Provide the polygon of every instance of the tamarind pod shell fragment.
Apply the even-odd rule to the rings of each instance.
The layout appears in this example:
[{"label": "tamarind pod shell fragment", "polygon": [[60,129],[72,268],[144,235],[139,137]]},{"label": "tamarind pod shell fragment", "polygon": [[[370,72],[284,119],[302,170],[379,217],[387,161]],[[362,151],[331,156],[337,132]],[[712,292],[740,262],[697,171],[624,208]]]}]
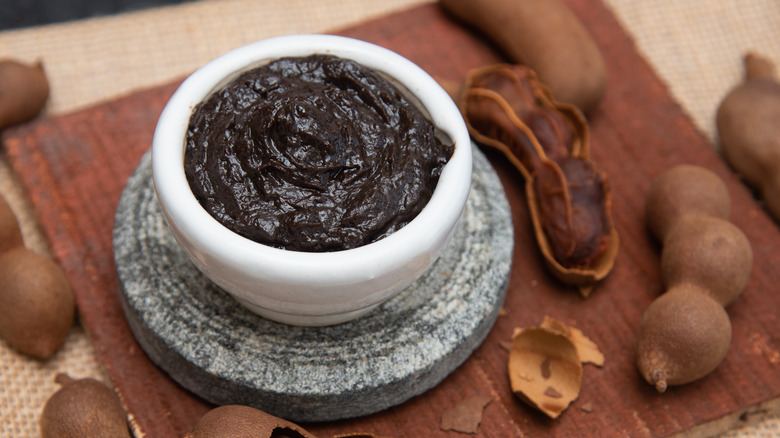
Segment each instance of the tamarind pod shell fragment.
[{"label": "tamarind pod shell fragment", "polygon": [[557,101],[571,103],[587,114],[597,106],[604,96],[608,80],[603,56],[591,35],[571,9],[558,0],[440,0],[442,7],[459,20],[475,28],[493,41],[514,63],[526,65],[535,70],[542,82],[550,87]]},{"label": "tamarind pod shell fragment", "polygon": [[582,383],[583,367],[575,345],[567,335],[554,329],[542,327],[534,327],[515,331],[507,365],[511,389],[518,398],[552,418],[557,418],[578,397]]},{"label": "tamarind pod shell fragment", "polygon": [[[539,81],[534,72],[528,67],[505,64],[498,64],[472,70],[467,76],[457,101],[472,138],[481,145],[498,150],[519,170],[526,182],[527,200],[536,238],[547,266],[558,279],[566,284],[577,286],[583,296],[588,296],[594,284],[606,277],[613,268],[619,246],[619,236],[610,219],[611,199],[605,175],[595,170],[589,158],[589,128],[583,114],[575,106],[556,101],[547,87]],[[552,169],[561,176],[555,187],[561,190],[567,197],[571,188],[559,164],[568,160],[577,160],[593,170],[594,183],[601,192],[601,223],[596,225],[603,228],[603,235],[595,238],[603,243],[596,244],[594,252],[584,263],[565,263],[556,254],[561,252],[548,235],[550,222],[542,208],[544,200],[540,198],[536,185],[541,169]],[[571,139],[563,156],[556,157],[558,163],[550,159],[543,144],[550,150],[549,143],[554,143],[556,139],[545,138],[542,142],[537,133],[522,120],[523,115],[535,111],[544,111],[563,118],[570,131]],[[522,107],[529,102],[517,102],[527,98],[521,92],[508,96],[514,92],[500,84],[494,87],[502,92],[483,88],[484,82],[497,75],[509,81],[515,81],[533,94],[532,108]],[[506,136],[507,124],[514,132],[514,136]],[[492,107],[484,104],[483,100],[491,100]],[[573,228],[575,221],[569,216],[569,223]],[[569,136],[559,135],[558,140]]]}]

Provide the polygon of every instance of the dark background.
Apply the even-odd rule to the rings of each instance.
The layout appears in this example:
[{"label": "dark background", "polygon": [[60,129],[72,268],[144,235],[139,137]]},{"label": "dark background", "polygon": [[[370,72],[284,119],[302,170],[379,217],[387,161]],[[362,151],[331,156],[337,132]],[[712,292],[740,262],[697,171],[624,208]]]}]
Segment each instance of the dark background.
[{"label": "dark background", "polygon": [[91,17],[102,16],[122,12],[134,11],[158,6],[183,3],[191,0],[0,0],[0,30],[16,29],[46,24],[62,22]]}]

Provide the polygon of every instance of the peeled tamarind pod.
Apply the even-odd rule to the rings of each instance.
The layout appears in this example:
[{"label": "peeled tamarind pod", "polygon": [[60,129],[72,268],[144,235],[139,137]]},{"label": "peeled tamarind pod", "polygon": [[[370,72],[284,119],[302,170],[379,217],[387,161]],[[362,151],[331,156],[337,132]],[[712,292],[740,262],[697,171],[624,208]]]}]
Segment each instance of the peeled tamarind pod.
[{"label": "peeled tamarind pod", "polygon": [[725,158],[747,183],[760,191],[768,209],[775,218],[780,218],[780,124],[780,84],[774,74],[774,66],[769,61],[749,52],[744,58],[745,68],[745,80],[731,90],[722,101],[717,112],[716,120],[721,147]]},{"label": "peeled tamarind pod", "polygon": [[573,104],[586,113],[590,111],[601,101],[607,87],[607,75],[603,57],[591,35],[573,12],[559,0],[440,0],[441,5],[455,17],[481,31],[506,53],[512,62],[528,66],[538,74],[540,80],[550,88],[557,101]]},{"label": "peeled tamarind pod", "polygon": [[700,214],[729,219],[731,204],[729,193],[725,184],[716,174],[702,167],[688,164],[681,164],[667,170],[655,178],[651,184],[646,201],[646,219],[648,227],[653,234],[662,242],[674,224],[682,217],[688,214]]},{"label": "peeled tamarind pod", "polygon": [[661,256],[661,273],[667,291],[685,283],[696,284],[724,307],[732,303],[741,293],[749,280],[753,261],[752,248],[747,238],[741,230],[727,220],[716,217],[700,215],[690,215],[679,221],[672,229],[665,240]]},{"label": "peeled tamarind pod", "polygon": [[728,315],[722,306],[705,292],[690,284],[682,284],[658,297],[644,313],[639,325],[637,335],[637,366],[643,378],[660,392],[664,392],[668,386],[685,384],[702,378],[714,370],[725,358],[731,341],[732,329]]},{"label": "peeled tamarind pod", "polygon": [[541,83],[533,70],[526,66],[510,64],[494,64],[469,71],[457,101],[472,138],[480,145],[498,150],[519,170],[525,180],[528,206],[539,247],[547,265],[554,275],[564,283],[577,286],[581,294],[587,298],[595,284],[611,272],[618,252],[619,238],[611,218],[611,192],[607,177],[592,161],[589,154],[589,127],[581,111],[572,105],[555,101],[548,87]]},{"label": "peeled tamarind pod", "polygon": [[9,204],[7,202],[4,197],[0,196],[0,254],[17,247],[23,246],[23,239],[20,227],[17,219]]}]

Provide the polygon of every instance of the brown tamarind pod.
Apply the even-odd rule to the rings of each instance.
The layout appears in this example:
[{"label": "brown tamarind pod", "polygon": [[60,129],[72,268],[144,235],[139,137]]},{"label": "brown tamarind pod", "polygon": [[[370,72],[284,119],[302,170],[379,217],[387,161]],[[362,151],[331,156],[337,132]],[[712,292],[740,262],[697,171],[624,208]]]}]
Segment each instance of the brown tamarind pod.
[{"label": "brown tamarind pod", "polygon": [[71,438],[100,437],[131,438],[128,426],[127,415],[117,394],[106,385],[92,378],[74,379],[63,373],[59,373],[54,380],[63,386],[48,399],[43,409],[40,419],[41,438]]},{"label": "brown tamarind pod", "polygon": [[18,124],[29,120],[38,115],[44,107],[49,95],[49,85],[41,62],[32,65],[28,65],[12,59],[2,59],[0,63],[0,130],[12,125]]},{"label": "brown tamarind pod", "polygon": [[775,76],[774,65],[767,59],[749,52],[744,58],[745,68],[745,77],[743,82],[732,89],[723,99],[717,110],[716,121],[722,152],[727,161],[749,185],[759,190],[768,210],[776,219],[780,219],[780,124],[780,83]]},{"label": "brown tamarind pod", "polygon": [[559,0],[441,0],[440,4],[456,18],[480,31],[491,39],[508,57],[512,63],[526,65],[537,73],[541,82],[549,86],[557,101],[570,103],[587,113],[597,106],[604,96],[608,80],[603,57],[594,39],[570,8]]},{"label": "brown tamarind pod", "polygon": [[45,359],[55,354],[65,341],[73,324],[76,309],[74,295],[67,278],[59,265],[49,257],[34,252],[23,245],[0,254],[0,335],[7,343],[18,351],[36,358]]},{"label": "brown tamarind pod", "polygon": [[688,164],[681,164],[668,169],[659,175],[652,181],[646,200],[646,221],[649,229],[659,241],[663,242],[671,227],[687,214],[701,214],[728,219],[730,214],[731,202],[728,190],[725,184],[716,174],[709,170],[699,166]]},{"label": "brown tamarind pod", "polygon": [[703,215],[690,215],[681,220],[672,228],[664,242],[661,257],[661,275],[667,289],[671,289],[684,283],[696,284],[724,307],[736,300],[747,284],[752,270],[753,258],[752,248],[747,238],[741,230],[730,222],[721,218]]},{"label": "brown tamarind pod", "polygon": [[637,366],[643,378],[660,392],[665,392],[669,386],[686,384],[699,379],[711,373],[724,359],[730,346],[732,331],[730,319],[722,306],[705,292],[690,284],[682,284],[658,297],[644,313],[638,327],[637,338]]},{"label": "brown tamarind pod", "polygon": [[661,255],[661,276],[667,291],[653,301],[645,311],[637,329],[636,363],[641,376],[660,392],[665,392],[668,386],[685,384],[704,377],[716,369],[724,359],[730,346],[732,329],[730,320],[725,308],[739,296],[747,284],[752,270],[753,255],[750,243],[742,231],[727,220],[731,202],[725,184],[713,173],[701,167],[690,165],[678,165],[657,176],[651,185],[646,204],[646,215],[648,226],[663,244]]}]

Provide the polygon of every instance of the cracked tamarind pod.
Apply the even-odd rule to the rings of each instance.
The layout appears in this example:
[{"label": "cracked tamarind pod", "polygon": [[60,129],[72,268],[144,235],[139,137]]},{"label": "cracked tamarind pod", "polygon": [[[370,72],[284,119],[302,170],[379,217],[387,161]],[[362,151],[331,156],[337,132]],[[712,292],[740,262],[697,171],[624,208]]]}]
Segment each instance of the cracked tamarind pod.
[{"label": "cracked tamarind pod", "polygon": [[748,283],[753,261],[752,247],[744,233],[727,219],[730,212],[730,199],[724,183],[713,173],[701,167],[689,165],[678,165],[661,174],[652,183],[647,197],[646,212],[648,227],[663,245],[661,256],[661,277],[667,291],[654,300],[644,313],[638,326],[636,345],[636,363],[641,376],[661,393],[671,386],[685,384],[702,378],[714,371],[725,358],[730,346],[732,331],[731,322],[725,308],[737,298]]},{"label": "cracked tamarind pod", "polygon": [[548,88],[539,82],[534,71],[526,66],[499,64],[471,71],[457,100],[472,137],[479,144],[499,150],[525,177],[527,198],[538,244],[548,266],[562,282],[578,286],[583,296],[588,296],[594,284],[605,277],[613,267],[619,244],[619,239],[610,217],[611,199],[606,177],[589,159],[589,128],[582,113],[572,105],[555,102]]}]

